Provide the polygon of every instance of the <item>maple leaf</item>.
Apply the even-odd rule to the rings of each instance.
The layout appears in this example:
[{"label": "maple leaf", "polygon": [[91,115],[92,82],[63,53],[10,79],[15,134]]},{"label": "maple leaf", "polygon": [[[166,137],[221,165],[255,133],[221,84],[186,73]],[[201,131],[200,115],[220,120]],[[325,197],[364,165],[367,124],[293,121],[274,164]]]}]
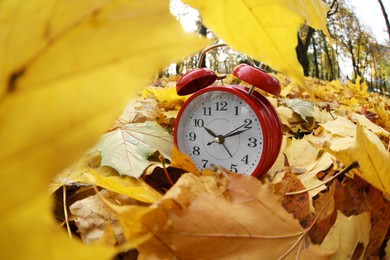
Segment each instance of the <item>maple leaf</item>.
[{"label": "maple leaf", "polygon": [[310,91],[305,83],[302,67],[300,65],[297,58],[295,48],[297,45],[297,34],[299,26],[306,22],[313,27],[321,30],[322,28],[327,34],[326,25],[326,14],[329,8],[326,4],[319,0],[309,1],[310,0],[288,1],[281,0],[245,1],[231,1],[217,0],[212,2],[205,0],[187,0],[183,2],[190,4],[199,11],[202,17],[202,22],[218,36],[238,51],[249,55],[256,59],[264,62],[279,71],[285,74],[295,81],[300,85]]},{"label": "maple leaf", "polygon": [[368,119],[367,118],[366,116],[354,113],[351,115],[351,119],[355,122],[359,122],[359,124],[365,127],[374,133],[380,136],[389,137],[390,137],[390,132],[379,126]]},{"label": "maple leaf", "polygon": [[340,116],[335,120],[332,120],[322,124],[322,127],[332,135],[332,136],[337,137],[355,137],[356,135],[356,125],[346,118],[347,117]]},{"label": "maple leaf", "polygon": [[388,163],[390,160],[390,154],[384,147],[380,139],[372,132],[358,124],[356,128],[356,137],[344,139],[346,141],[342,142],[340,140],[334,141],[328,141],[325,145],[324,149],[332,154],[346,165],[347,165],[354,161],[358,161],[360,168],[352,171],[380,190],[384,192],[385,196],[390,197],[390,164]]},{"label": "maple leaf", "polygon": [[[321,244],[322,247],[335,250],[337,252],[332,256],[336,259],[346,259],[351,258],[358,246],[362,244],[364,250],[368,244],[369,240],[369,232],[371,227],[370,222],[370,215],[368,212],[364,212],[358,215],[348,217],[344,215],[339,211],[337,214],[337,218],[335,223],[324,240]],[[360,258],[360,254],[355,259]],[[360,252],[362,256],[364,251]]]},{"label": "maple leaf", "polygon": [[[75,240],[69,240],[60,228],[55,228],[50,218],[50,200],[46,193],[47,185],[54,175],[92,145],[108,127],[117,113],[139,88],[145,84],[158,69],[205,46],[206,41],[185,34],[179,24],[169,13],[169,1],[102,1],[98,0],[77,2],[47,0],[24,3],[19,1],[5,0],[0,2],[0,50],[1,54],[0,75],[0,140],[3,146],[0,152],[1,174],[0,190],[2,199],[0,206],[1,216],[0,221],[1,259],[55,259],[67,257],[72,258],[90,258],[95,254],[103,258],[112,254],[113,250],[98,250],[94,247],[84,247]],[[28,234],[33,243],[26,243],[20,251],[20,239]]]},{"label": "maple leaf", "polygon": [[[274,259],[287,256],[290,258],[305,254],[314,258],[328,256],[332,253],[317,246],[310,246],[310,242],[305,239],[305,232],[294,218],[286,212],[280,203],[279,197],[274,194],[270,184],[264,184],[250,176],[229,173],[227,177],[223,175],[215,176],[198,176],[191,174],[185,174],[178,181],[166,194],[163,199],[148,208],[137,206],[122,207],[112,206],[117,212],[128,241],[140,241],[137,247],[141,255],[149,257],[168,258],[175,256],[181,259],[192,258],[222,259],[239,257],[254,259],[260,256],[266,259]],[[260,224],[266,222],[267,226]]]},{"label": "maple leaf", "polygon": [[364,255],[364,259],[377,257],[379,254],[381,246],[386,238],[386,235],[390,225],[390,202],[384,197],[382,192],[371,185],[358,176],[354,176],[354,179],[346,178],[344,182],[337,186],[335,197],[338,202],[337,205],[337,209],[341,211],[345,216],[358,215],[364,212],[370,212],[371,218],[370,241],[366,248]]},{"label": "maple leaf", "polygon": [[166,130],[153,121],[146,121],[145,123],[133,124],[128,124],[104,135],[98,145],[98,149],[102,157],[101,166],[109,166],[117,170],[122,175],[132,176],[138,178],[142,175],[144,171],[151,163],[148,159],[152,154],[158,151],[166,158],[169,159],[173,144],[173,138]]},{"label": "maple leaf", "polygon": [[311,102],[303,100],[296,98],[295,98],[291,100],[289,99],[284,101],[280,104],[283,104],[290,108],[295,112],[298,114],[299,114],[306,122],[308,117],[313,117],[312,114],[312,113],[314,110],[314,106],[313,102]]},{"label": "maple leaf", "polygon": [[[86,155],[79,160],[76,164],[71,166],[56,176],[50,186],[50,192],[53,193],[59,188],[64,185],[69,186],[73,185],[80,186],[88,186],[95,185],[114,192],[124,195],[126,195],[141,202],[152,203],[161,198],[161,194],[156,191],[141,179],[137,179],[129,176],[119,176],[115,170],[109,167],[100,167],[100,156],[93,155]],[[92,160],[98,160],[99,162],[96,166],[90,165]]]}]

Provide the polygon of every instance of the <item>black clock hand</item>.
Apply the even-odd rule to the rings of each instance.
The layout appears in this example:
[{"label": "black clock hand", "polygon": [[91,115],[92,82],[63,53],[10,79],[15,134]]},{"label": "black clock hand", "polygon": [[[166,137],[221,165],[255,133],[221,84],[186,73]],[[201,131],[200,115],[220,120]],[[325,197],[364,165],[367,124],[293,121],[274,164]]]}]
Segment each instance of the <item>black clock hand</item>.
[{"label": "black clock hand", "polygon": [[249,124],[246,123],[236,128],[223,136],[225,138],[240,134],[243,132],[244,132],[251,129],[252,128],[247,128],[243,130],[237,131],[241,128]]},{"label": "black clock hand", "polygon": [[224,135],[224,137],[228,136],[235,132],[239,129],[245,126],[246,125],[248,124],[244,124],[234,129],[228,133]]},{"label": "black clock hand", "polygon": [[211,130],[205,127],[202,127],[212,136],[216,138],[211,142],[207,143],[208,146],[215,142],[220,143],[220,141],[217,135]]},{"label": "black clock hand", "polygon": [[230,156],[230,157],[234,157],[232,155],[224,143],[221,144],[224,146],[224,147],[226,151],[227,151]]},{"label": "black clock hand", "polygon": [[217,135],[211,130],[205,127],[203,127],[210,135],[216,138],[217,138]]},{"label": "black clock hand", "polygon": [[250,128],[246,128],[248,129],[238,131],[225,135],[224,138],[230,137],[236,135],[241,134],[241,133],[246,131],[249,130],[250,130]]}]

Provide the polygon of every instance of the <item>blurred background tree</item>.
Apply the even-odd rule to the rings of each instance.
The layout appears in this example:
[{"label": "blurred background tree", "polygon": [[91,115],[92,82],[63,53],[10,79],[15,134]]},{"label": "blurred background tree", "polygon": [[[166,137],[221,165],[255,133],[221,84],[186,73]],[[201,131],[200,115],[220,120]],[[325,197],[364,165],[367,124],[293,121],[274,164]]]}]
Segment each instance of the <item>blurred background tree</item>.
[{"label": "blurred background tree", "polygon": [[[378,43],[371,33],[359,20],[353,9],[342,0],[324,0],[330,7],[327,17],[327,23],[332,39],[327,38],[323,32],[314,29],[305,24],[297,31],[298,44],[296,48],[297,56],[305,76],[332,81],[338,79],[344,82],[348,80],[355,82],[358,78],[367,82],[370,90],[384,94],[390,95],[390,29],[388,16],[381,0],[369,0],[375,4],[380,5],[389,35],[389,41],[384,44]],[[221,42],[210,30],[203,25],[200,15],[197,11],[177,0],[171,0],[171,13],[182,23],[184,30],[195,32],[216,42]],[[246,62],[246,56],[226,47],[215,49],[208,52],[201,66],[210,68],[220,73],[230,73],[239,63]],[[174,74],[180,75],[197,66],[199,53],[166,68],[159,74],[166,76]]]}]

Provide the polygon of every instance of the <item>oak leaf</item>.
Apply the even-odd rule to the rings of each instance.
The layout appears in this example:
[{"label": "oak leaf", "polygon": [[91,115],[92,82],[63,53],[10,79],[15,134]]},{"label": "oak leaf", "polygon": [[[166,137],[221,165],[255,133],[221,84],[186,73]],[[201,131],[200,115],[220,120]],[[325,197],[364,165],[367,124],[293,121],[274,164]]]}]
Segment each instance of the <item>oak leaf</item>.
[{"label": "oak leaf", "polygon": [[148,158],[157,151],[168,159],[170,158],[173,145],[173,138],[165,129],[153,121],[146,121],[145,123],[133,124],[128,124],[102,136],[102,140],[98,144],[98,149],[102,157],[101,166],[109,166],[117,170],[120,174],[138,178],[142,175],[144,171],[151,163]]},{"label": "oak leaf", "polygon": [[280,198],[274,194],[270,184],[263,184],[254,177],[229,173],[226,178],[222,175],[216,176],[198,176],[191,174],[183,175],[162,200],[148,208],[136,206],[124,207],[115,207],[125,231],[125,235],[129,241],[141,241],[137,246],[140,254],[147,257],[168,258],[176,257],[181,259],[192,258],[197,259],[201,258],[214,259],[239,258],[254,259],[261,257],[265,259],[275,259],[281,257],[293,258],[305,255],[314,258],[319,259],[329,256],[332,252],[324,250],[318,246],[312,246],[305,236],[305,232],[291,215],[287,213],[280,203]]}]

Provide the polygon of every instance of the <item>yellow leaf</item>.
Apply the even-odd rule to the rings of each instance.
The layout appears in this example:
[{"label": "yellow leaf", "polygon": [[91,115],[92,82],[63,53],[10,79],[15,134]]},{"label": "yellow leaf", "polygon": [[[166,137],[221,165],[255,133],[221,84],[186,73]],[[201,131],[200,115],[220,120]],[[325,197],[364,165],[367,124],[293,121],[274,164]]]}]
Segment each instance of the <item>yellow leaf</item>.
[{"label": "yellow leaf", "polygon": [[172,162],[169,166],[185,170],[188,172],[196,174],[198,174],[201,172],[200,171],[196,166],[188,155],[180,152],[176,146],[174,146],[172,150]]},{"label": "yellow leaf", "polygon": [[[1,175],[0,190],[2,199],[0,205],[1,223],[5,223],[3,219],[12,219],[17,212],[43,190],[47,189],[48,182],[58,171],[93,144],[121,110],[126,102],[159,68],[204,46],[205,42],[198,38],[185,35],[179,24],[169,13],[169,1],[114,1],[92,0],[78,2],[48,0],[24,2],[20,1],[6,0],[0,2],[0,49],[2,60],[0,64],[0,140],[2,147],[0,153]],[[55,246],[49,248],[45,242],[48,236],[45,232],[48,228],[40,218],[48,212],[34,211],[19,218],[20,224],[11,226],[19,237],[11,236],[10,230],[1,228],[1,240],[17,247],[8,247],[0,253],[4,259],[42,259],[46,256],[51,259],[49,251],[57,250]],[[42,242],[39,247],[20,249],[18,242],[24,233],[35,237]],[[41,222],[42,230],[31,230],[40,233],[30,235],[27,231],[33,228],[34,221]],[[50,198],[39,197],[46,203]]]},{"label": "yellow leaf", "polygon": [[356,130],[356,138],[348,138],[348,141],[341,145],[339,141],[333,143],[329,143],[325,149],[334,155],[338,159],[343,162],[343,164],[348,165],[354,161],[359,163],[359,169],[355,169],[352,171],[380,190],[384,192],[385,196],[390,197],[390,153],[386,150],[381,141],[375,134],[358,124]]},{"label": "yellow leaf", "polygon": [[[370,239],[370,230],[371,228],[370,215],[368,212],[364,212],[358,215],[348,217],[344,215],[339,211],[337,215],[336,221],[325,238],[321,245],[324,248],[331,249],[335,250],[335,254],[330,259],[350,259],[356,247],[360,243],[364,244],[363,245],[365,249]],[[364,252],[361,254],[364,255]]]},{"label": "yellow leaf", "polygon": [[147,88],[142,91],[142,96],[146,98],[147,97],[151,95],[155,97],[157,101],[162,103],[167,102],[172,103],[179,102],[184,103],[188,97],[189,96],[180,96],[178,95],[176,90],[176,86],[171,86],[163,88],[159,87],[151,87]]},{"label": "yellow leaf", "polygon": [[322,124],[323,128],[327,131],[333,136],[338,137],[354,137],[356,134],[356,125],[354,124],[349,120],[346,117],[340,116],[335,120],[332,120],[327,122],[324,124]]},{"label": "yellow leaf", "polygon": [[97,254],[101,259],[109,259],[115,252],[114,248],[91,245],[87,246],[77,239],[70,239],[65,231],[61,228],[55,222],[51,212],[51,204],[46,191],[42,191],[34,196],[29,201],[22,205],[18,205],[10,212],[2,212],[0,224],[0,253],[1,259],[45,259],[49,260],[54,259],[95,259]]},{"label": "yellow leaf", "polygon": [[[305,187],[306,188],[311,188],[317,186],[321,184],[321,181],[317,178],[317,174],[320,172],[325,171],[331,166],[333,165],[333,161],[331,155],[328,153],[324,153],[319,159],[307,164],[307,171],[302,174],[298,176],[299,179]],[[327,187],[323,185],[317,188],[309,190],[309,197],[313,197],[320,192],[320,191],[325,189]]]},{"label": "yellow leaf", "polygon": [[161,194],[159,193],[142,180],[127,176],[123,176],[119,177],[118,175],[114,174],[107,168],[102,167],[99,173],[91,169],[90,173],[95,179],[95,183],[96,185],[106,189],[112,191],[122,194],[143,202],[150,203],[156,202],[157,200],[161,198]]},{"label": "yellow leaf", "polygon": [[108,167],[101,167],[98,171],[87,166],[79,166],[65,171],[56,177],[55,182],[51,184],[51,192],[53,192],[61,186],[64,185],[95,185],[114,192],[128,196],[142,202],[149,203],[155,202],[161,198],[161,194],[156,191],[141,179],[137,179],[129,176],[120,176],[112,169]]},{"label": "yellow leaf", "polygon": [[371,131],[376,134],[379,135],[386,137],[390,137],[390,133],[388,131],[369,120],[366,116],[354,113],[351,115],[351,119],[356,122],[357,122]]},{"label": "yellow leaf", "polygon": [[289,122],[287,121],[293,116],[293,112],[291,108],[283,106],[279,106],[278,108],[277,106],[277,111],[282,124],[289,126],[290,126]]},{"label": "yellow leaf", "polygon": [[292,1],[290,0],[286,0],[285,3],[289,5],[291,9],[298,13],[300,13],[302,17],[304,17],[307,23],[312,27],[321,30],[330,38],[330,35],[326,26],[327,20],[327,12],[329,11],[329,7],[326,3],[322,1],[302,0],[296,0]]},{"label": "yellow leaf", "polygon": [[235,1],[216,0],[211,2],[206,0],[186,0],[185,2],[191,5],[199,11],[206,26],[212,29],[215,34],[238,51],[245,53],[260,61],[264,62],[279,71],[285,74],[302,86],[311,92],[306,85],[302,68],[298,61],[295,49],[297,45],[297,34],[299,26],[303,24],[305,20],[311,25],[319,29],[325,29],[327,6],[320,0],[297,0],[293,1],[289,0]]}]

